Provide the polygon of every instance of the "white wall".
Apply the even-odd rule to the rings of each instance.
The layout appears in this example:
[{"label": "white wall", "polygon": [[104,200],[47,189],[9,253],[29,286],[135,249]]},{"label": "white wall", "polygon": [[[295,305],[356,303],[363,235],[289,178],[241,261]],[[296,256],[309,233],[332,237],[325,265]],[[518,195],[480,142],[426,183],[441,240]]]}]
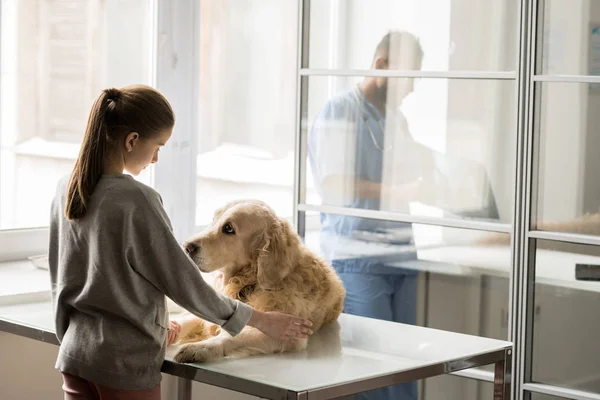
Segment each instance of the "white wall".
[{"label": "white wall", "polygon": [[[54,367],[58,351],[58,346],[20,337],[15,335],[0,332],[0,352],[1,356],[0,367],[0,398],[8,400],[57,399],[63,399],[61,375]],[[246,395],[207,385],[194,382],[192,388],[193,400],[217,399],[224,400],[242,400],[257,399],[257,397]],[[162,399],[167,400],[176,398],[177,392],[175,377],[163,374],[163,380],[161,384]]]},{"label": "white wall", "polygon": [[19,400],[42,399],[62,399],[62,380],[60,374],[53,368],[57,353],[58,347],[53,345],[22,338],[14,335],[0,332],[0,352],[2,361],[0,363],[0,394],[3,399]]}]

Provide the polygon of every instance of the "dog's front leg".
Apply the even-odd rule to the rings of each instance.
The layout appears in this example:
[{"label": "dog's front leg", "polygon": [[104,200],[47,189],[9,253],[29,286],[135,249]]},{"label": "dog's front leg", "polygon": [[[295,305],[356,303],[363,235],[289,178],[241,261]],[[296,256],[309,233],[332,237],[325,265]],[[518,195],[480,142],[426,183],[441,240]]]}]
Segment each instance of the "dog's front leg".
[{"label": "dog's front leg", "polygon": [[190,313],[185,313],[171,319],[180,324],[181,328],[178,341],[176,343],[180,344],[195,341],[201,341],[218,335],[221,331],[219,326],[208,322]]},{"label": "dog's front leg", "polygon": [[242,357],[260,354],[272,354],[287,351],[306,349],[307,339],[298,340],[294,343],[289,343],[273,339],[267,336],[261,332],[251,327],[246,327],[244,330],[234,337],[224,332],[213,338],[200,342],[187,344],[183,346],[175,357],[175,361],[186,363],[194,362],[199,363],[206,362],[229,356],[236,357]]}]

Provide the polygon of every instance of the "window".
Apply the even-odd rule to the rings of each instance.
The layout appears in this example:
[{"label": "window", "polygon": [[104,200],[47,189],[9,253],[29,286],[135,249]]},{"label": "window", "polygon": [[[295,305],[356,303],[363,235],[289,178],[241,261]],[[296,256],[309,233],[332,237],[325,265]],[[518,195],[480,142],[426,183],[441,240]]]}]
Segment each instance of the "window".
[{"label": "window", "polygon": [[[535,259],[536,263],[532,347],[532,381],[596,393],[600,392],[600,378],[598,374],[598,361],[597,356],[600,352],[600,342],[596,339],[600,333],[600,320],[597,316],[597,311],[600,306],[600,293],[597,282],[579,279],[576,274],[577,265],[586,264],[598,265],[600,261],[600,247],[540,240],[536,244]],[[550,358],[561,361],[551,363]]]},{"label": "window", "polygon": [[386,32],[393,30],[405,30],[417,36],[426,54],[421,68],[426,71],[514,71],[516,67],[516,51],[518,4],[510,1],[444,0],[326,0],[310,2],[310,21],[309,45],[310,53],[307,67],[317,69],[369,69],[375,46]]},{"label": "window", "polygon": [[[512,219],[515,157],[512,151],[516,146],[515,83],[511,81],[419,78],[414,84],[414,91],[399,103],[389,105],[394,101],[388,96],[386,115],[381,117],[382,123],[371,117],[366,124],[363,120],[372,112],[359,87],[364,78],[308,77],[308,147],[306,164],[313,172],[307,176],[306,204],[344,207],[348,205],[361,183],[354,180],[358,163],[369,163],[377,159],[377,154],[358,152],[361,146],[381,155],[382,183],[379,210],[430,216],[465,217],[508,222]],[[325,176],[327,169],[332,169],[353,179],[337,185]],[[428,187],[410,188],[410,180],[422,179],[427,183],[426,173],[436,182]],[[388,78],[388,88],[400,87],[406,78]],[[332,92],[321,90],[335,82],[338,88]],[[362,209],[371,207],[368,201],[358,206]],[[360,135],[367,137],[366,142],[361,140]],[[317,193],[311,187],[321,187]]]},{"label": "window", "polygon": [[[320,214],[320,226],[304,229],[305,243],[332,264],[346,287],[345,313],[501,339],[509,338],[509,302],[512,271],[510,233],[514,210],[517,133],[517,2],[468,0],[444,1],[331,0],[310,2],[310,9],[303,10],[310,29],[302,36],[309,55],[302,60],[301,131],[303,180],[301,190],[299,220]],[[466,393],[477,393],[481,385],[455,384],[443,398],[466,398]],[[419,395],[437,392],[435,380],[422,382]],[[492,377],[492,370],[469,371],[474,378]],[[395,392],[389,398],[406,396]],[[416,390],[407,386],[402,392]]]},{"label": "window", "polygon": [[[560,0],[547,0],[540,9],[540,21],[543,25],[543,34],[539,51],[541,60],[535,89],[537,95],[535,132],[537,137],[539,157],[537,188],[537,228],[543,230],[598,235],[600,231],[597,220],[600,207],[600,187],[597,176],[600,167],[595,152],[600,142],[598,127],[600,123],[600,83],[590,82],[586,75],[600,74],[597,67],[600,60],[600,4],[596,1],[577,0],[570,3]],[[570,82],[560,78],[565,75],[571,75]]]},{"label": "window", "polygon": [[227,202],[239,198],[254,198],[267,201],[281,217],[292,217],[294,185],[294,143],[296,104],[296,71],[298,8],[296,1],[266,0],[238,0],[231,2],[216,0],[202,0],[200,8],[200,124],[198,132],[196,215],[196,226],[206,225],[212,220],[213,212]]},{"label": "window", "polygon": [[593,83],[559,82],[538,82],[536,88],[539,95],[537,132],[539,136],[539,170],[537,192],[538,203],[537,205],[538,229],[596,235],[600,234],[598,226],[598,212],[600,208],[600,184],[596,176],[600,168],[595,151],[600,144],[599,125],[600,93]]},{"label": "window", "polygon": [[[89,1],[49,0],[30,1],[2,0],[1,58],[0,146],[0,230],[19,229],[47,226],[50,205],[57,181],[70,172],[77,156],[92,102],[105,87],[113,86],[117,87],[133,83],[152,84],[152,30],[153,22],[152,0],[133,2],[115,0],[93,0]],[[150,170],[137,179],[150,184]]]},{"label": "window", "polygon": [[[533,73],[535,100],[530,113],[534,116],[532,131],[534,158],[532,162],[531,211],[532,219],[526,227],[529,244],[527,263],[532,279],[524,284],[530,288],[525,298],[527,323],[531,327],[525,340],[527,351],[524,355],[527,365],[532,365],[524,377],[524,387],[529,390],[559,397],[597,397],[600,392],[600,379],[596,354],[600,353],[597,338],[600,333],[600,319],[596,317],[600,299],[599,282],[587,280],[576,271],[583,265],[598,266],[600,259],[600,243],[597,237],[600,232],[600,190],[597,177],[600,164],[594,150],[598,146],[600,136],[598,131],[600,103],[598,85],[600,81],[600,2],[584,0],[571,1],[557,0],[545,0],[537,8],[538,33],[537,60]],[[532,394],[532,399],[553,398],[539,394]],[[550,350],[555,361],[549,363]]]}]

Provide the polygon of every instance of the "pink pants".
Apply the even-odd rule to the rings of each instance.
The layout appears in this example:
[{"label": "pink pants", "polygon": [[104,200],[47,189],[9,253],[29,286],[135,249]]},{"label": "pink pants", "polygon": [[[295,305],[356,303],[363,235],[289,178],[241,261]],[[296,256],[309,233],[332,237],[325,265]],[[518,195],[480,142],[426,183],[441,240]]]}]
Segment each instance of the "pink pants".
[{"label": "pink pants", "polygon": [[87,380],[70,374],[62,373],[63,379],[63,390],[65,394],[64,400],[161,400],[161,395],[160,384],[150,389],[142,390],[125,390],[115,389],[93,383]]}]

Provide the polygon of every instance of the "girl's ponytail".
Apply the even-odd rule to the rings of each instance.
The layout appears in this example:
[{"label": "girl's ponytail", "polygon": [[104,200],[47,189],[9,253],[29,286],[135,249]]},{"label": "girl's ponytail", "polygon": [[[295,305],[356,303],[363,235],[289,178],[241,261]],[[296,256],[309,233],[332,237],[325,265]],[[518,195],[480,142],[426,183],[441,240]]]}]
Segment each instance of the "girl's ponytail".
[{"label": "girl's ponytail", "polygon": [[65,212],[65,216],[70,220],[81,219],[85,214],[89,199],[103,173],[108,147],[109,134],[106,120],[107,114],[114,110],[115,104],[119,99],[121,94],[119,89],[112,88],[104,90],[94,103],[91,109],[80,152],[68,184]]}]

